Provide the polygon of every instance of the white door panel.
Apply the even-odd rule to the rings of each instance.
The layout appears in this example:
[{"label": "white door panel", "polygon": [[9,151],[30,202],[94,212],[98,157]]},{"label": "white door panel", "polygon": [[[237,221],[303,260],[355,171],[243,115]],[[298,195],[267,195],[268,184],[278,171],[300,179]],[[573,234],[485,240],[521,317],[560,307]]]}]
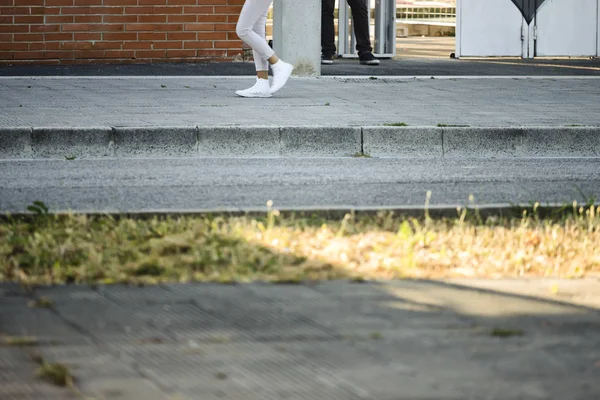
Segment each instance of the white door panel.
[{"label": "white door panel", "polygon": [[460,22],[458,27],[460,44],[459,51],[459,56],[476,56],[480,57],[489,56],[514,56],[518,57],[525,56],[522,37],[523,33],[524,20],[518,8],[509,0],[459,0],[458,7],[459,18]]},{"label": "white door panel", "polygon": [[598,30],[599,26],[598,11],[598,0],[545,0],[536,13],[535,23],[537,32],[536,39],[536,56],[593,56],[598,55]]}]

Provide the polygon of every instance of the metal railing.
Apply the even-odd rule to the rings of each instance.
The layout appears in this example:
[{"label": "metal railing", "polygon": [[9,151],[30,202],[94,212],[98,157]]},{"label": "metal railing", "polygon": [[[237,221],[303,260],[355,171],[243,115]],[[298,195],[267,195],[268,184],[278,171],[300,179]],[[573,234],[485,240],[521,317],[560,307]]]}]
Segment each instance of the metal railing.
[{"label": "metal railing", "polygon": [[397,22],[400,23],[416,24],[421,23],[429,24],[452,25],[456,25],[456,7],[433,7],[421,6],[417,7],[411,6],[398,6],[396,12]]}]

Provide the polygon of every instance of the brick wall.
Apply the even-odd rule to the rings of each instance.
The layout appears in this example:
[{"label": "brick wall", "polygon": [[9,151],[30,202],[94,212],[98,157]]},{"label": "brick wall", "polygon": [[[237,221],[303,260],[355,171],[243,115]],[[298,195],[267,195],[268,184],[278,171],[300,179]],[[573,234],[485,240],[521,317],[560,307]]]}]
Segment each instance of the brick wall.
[{"label": "brick wall", "polygon": [[235,25],[244,0],[0,0],[0,64],[44,63],[57,64],[87,63],[222,60],[241,59],[244,54],[242,44],[235,32]]}]

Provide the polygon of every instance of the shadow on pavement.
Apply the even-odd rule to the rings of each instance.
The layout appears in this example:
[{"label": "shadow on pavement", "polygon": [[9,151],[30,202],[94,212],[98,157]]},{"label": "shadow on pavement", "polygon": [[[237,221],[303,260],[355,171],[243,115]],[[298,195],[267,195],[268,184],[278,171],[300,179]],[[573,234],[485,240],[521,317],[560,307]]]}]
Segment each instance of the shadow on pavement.
[{"label": "shadow on pavement", "polygon": [[[30,294],[11,284],[0,285],[0,331],[12,336],[35,336],[40,345],[26,349],[0,346],[0,371],[13,371],[0,375],[0,397],[11,398],[33,393],[44,398],[59,398],[54,389],[34,379],[24,352],[38,351],[48,360],[66,364],[77,379],[77,386],[88,396],[116,399],[267,399],[548,399],[591,399],[600,397],[600,312],[594,309],[531,297],[429,281],[400,280],[370,283],[329,282],[301,285],[244,284],[240,285],[192,284],[169,284],[145,287],[111,286],[66,286],[34,289]],[[42,296],[51,300],[53,307],[45,309],[27,307],[28,299]]]}]

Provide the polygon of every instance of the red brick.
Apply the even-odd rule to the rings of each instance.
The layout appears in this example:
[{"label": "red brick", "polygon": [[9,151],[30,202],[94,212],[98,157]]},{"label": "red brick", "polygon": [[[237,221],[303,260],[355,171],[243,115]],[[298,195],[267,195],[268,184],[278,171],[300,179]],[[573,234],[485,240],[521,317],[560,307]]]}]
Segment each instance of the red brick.
[{"label": "red brick", "polygon": [[42,16],[14,16],[14,23],[17,24],[43,24],[44,22],[44,17]]},{"label": "red brick", "polygon": [[125,8],[123,7],[96,7],[92,6],[91,8],[90,6],[90,13],[95,14],[101,14],[103,15],[108,14],[112,15],[119,14],[123,14]]},{"label": "red brick", "polygon": [[65,42],[61,43],[61,49],[64,50],[81,50],[90,49],[92,48],[92,44],[91,42],[81,41],[75,41],[73,42]]},{"label": "red brick", "polygon": [[14,18],[13,16],[0,16],[0,24],[13,24]]},{"label": "red brick", "polygon": [[197,4],[197,0],[169,0],[168,4],[173,5],[195,5]]},{"label": "red brick", "polygon": [[218,14],[238,14],[242,11],[242,6],[238,6],[237,5],[233,6],[215,6],[215,13]]},{"label": "red brick", "polygon": [[227,15],[198,15],[198,22],[227,22]]},{"label": "red brick", "polygon": [[76,15],[75,18],[74,22],[77,23],[102,23],[102,16],[100,15]]},{"label": "red brick", "polygon": [[92,25],[88,24],[78,24],[72,23],[74,24],[63,24],[62,26],[62,30],[63,32],[82,31],[90,31]]},{"label": "red brick", "polygon": [[0,51],[4,50],[4,51],[8,50],[13,51],[18,51],[29,50],[29,43],[0,43]]},{"label": "red brick", "polygon": [[0,51],[0,60],[12,60],[13,58],[13,53],[11,52],[4,52]]},{"label": "red brick", "polygon": [[224,5],[228,4],[227,1],[228,0],[198,0],[197,3],[197,4],[202,5]]},{"label": "red brick", "polygon": [[214,7],[210,6],[193,6],[188,7],[184,7],[184,13],[187,14],[213,14],[214,12]]},{"label": "red brick", "polygon": [[51,25],[47,24],[49,25],[31,25],[30,27],[30,31],[33,32],[60,32],[61,25]]},{"label": "red brick", "polygon": [[120,42],[113,42],[101,41],[93,43],[92,48],[92,49],[97,50],[121,50],[123,46],[124,45]]},{"label": "red brick", "polygon": [[141,5],[166,5],[168,1],[164,0],[139,0],[138,4]]},{"label": "red brick", "polygon": [[59,50],[60,48],[60,43],[58,42],[39,42],[37,43],[30,43],[29,49],[33,51],[34,50]]},{"label": "red brick", "polygon": [[14,52],[14,58],[17,59],[30,59],[43,58],[44,54],[43,51],[26,51],[22,52],[18,51],[19,52]]},{"label": "red brick", "polygon": [[136,5],[138,4],[137,0],[103,0],[103,5],[108,6],[125,6]]},{"label": "red brick", "polygon": [[238,49],[242,47],[242,42],[240,41],[215,41],[214,43],[214,47],[217,48],[234,49]]},{"label": "red brick", "polygon": [[147,6],[149,7],[125,7],[125,14],[131,14],[135,15],[146,14],[153,14],[154,9],[155,8]]},{"label": "red brick", "polygon": [[104,50],[77,50],[79,51],[75,51],[74,57],[78,59],[81,58],[100,58],[104,57]]},{"label": "red brick", "polygon": [[102,34],[103,40],[110,40],[108,41],[115,40],[115,41],[136,40],[138,39],[137,33],[127,32],[122,32],[116,33],[104,33]]},{"label": "red brick", "polygon": [[14,25],[0,25],[0,33],[22,33],[29,32],[29,25],[16,25],[12,24]]},{"label": "red brick", "polygon": [[135,55],[135,51],[118,51],[106,50],[105,53],[105,57],[108,58],[133,58]]},{"label": "red brick", "polygon": [[183,11],[183,7],[172,7],[168,6],[166,7],[154,7],[154,14],[181,14]]},{"label": "red brick", "polygon": [[167,39],[170,40],[196,40],[197,38],[197,33],[195,32],[175,32],[171,33],[171,32],[167,34]]},{"label": "red brick", "polygon": [[198,23],[196,24],[185,24],[184,28],[185,28],[186,31],[214,31],[214,24]]},{"label": "red brick", "polygon": [[212,49],[214,48],[213,41],[187,41],[189,42],[184,42],[184,48],[187,49]]},{"label": "red brick", "polygon": [[124,31],[124,25],[122,24],[94,24],[90,26],[90,31],[99,32],[120,32]]},{"label": "red brick", "polygon": [[101,41],[102,39],[102,33],[90,33],[86,32],[84,33],[75,33],[74,36],[74,40],[77,41]]},{"label": "red brick", "polygon": [[126,24],[125,26],[125,30],[128,31],[153,31],[154,29],[154,25],[152,24]]},{"label": "red brick", "polygon": [[154,30],[157,31],[182,31],[183,29],[183,25],[181,24],[155,24],[154,26]]},{"label": "red brick", "polygon": [[73,40],[73,33],[46,33],[44,36],[44,40],[47,41],[68,41]]},{"label": "red brick", "polygon": [[62,7],[61,10],[61,15],[91,15],[90,6],[87,6],[83,7]]},{"label": "red brick", "polygon": [[61,15],[61,8],[59,7],[45,7],[44,10],[43,15],[49,16],[50,15]]},{"label": "red brick", "polygon": [[0,34],[0,42],[12,42],[13,40],[13,36],[12,34],[8,34],[4,33],[5,34]]},{"label": "red brick", "polygon": [[45,6],[49,7],[52,6],[71,6],[74,4],[74,0],[45,0]]},{"label": "red brick", "polygon": [[195,15],[169,15],[168,18],[168,22],[190,23],[196,22],[197,20],[197,16]]},{"label": "red brick", "polygon": [[46,23],[72,23],[74,20],[74,16],[64,16],[58,15],[56,16],[46,16]]},{"label": "red brick", "polygon": [[16,42],[24,42],[43,41],[44,39],[44,34],[38,33],[34,34],[28,33],[24,33],[26,34],[15,34],[13,40]]},{"label": "red brick", "polygon": [[200,58],[200,56],[211,57],[223,57],[227,55],[227,51],[225,50],[211,50],[205,49],[207,50],[198,50],[197,53]]},{"label": "red brick", "polygon": [[[44,0],[17,0],[19,6],[44,6]],[[5,1],[7,0],[3,0]]]},{"label": "red brick", "polygon": [[138,22],[138,16],[136,15],[104,15],[103,18],[103,22],[106,23],[134,23]]},{"label": "red brick", "polygon": [[183,42],[179,41],[180,42],[174,41],[166,41],[164,42],[156,42],[154,43],[152,48],[155,49],[182,49],[183,47]]},{"label": "red brick", "polygon": [[74,55],[74,52],[69,50],[63,50],[61,51],[46,51],[44,55],[45,58],[68,59],[72,59]]},{"label": "red brick", "polygon": [[30,15],[45,15],[46,13],[46,8],[44,7],[31,7],[30,10]]},{"label": "red brick", "polygon": [[166,56],[166,50],[143,50],[139,51],[136,51],[136,53],[135,57],[138,58],[165,58]]},{"label": "red brick", "polygon": [[[167,33],[147,32],[141,32],[139,33],[138,34],[138,40],[151,40],[155,41],[162,40],[167,40]],[[169,35],[171,35],[170,32]]]},{"label": "red brick", "polygon": [[226,31],[235,32],[236,28],[236,24],[231,24],[225,23],[227,24],[215,24],[215,31]]},{"label": "red brick", "polygon": [[196,35],[199,41],[204,40],[226,40],[227,38],[227,33],[225,32],[209,32],[203,33],[205,32],[200,32]]},{"label": "red brick", "polygon": [[140,23],[165,23],[167,20],[167,16],[165,15],[140,15],[138,18]]},{"label": "red brick", "polygon": [[142,42],[136,41],[134,42],[127,42],[123,43],[122,49],[126,50],[135,49],[152,49],[152,42]]},{"label": "red brick", "polygon": [[167,57],[170,58],[185,57],[187,58],[192,57],[196,57],[197,50],[167,50]]},{"label": "red brick", "polygon": [[77,6],[90,6],[94,5],[98,6],[103,4],[103,0],[74,0],[74,5]]},{"label": "red brick", "polygon": [[228,0],[228,4],[231,5],[243,5],[245,2],[245,0]]}]

